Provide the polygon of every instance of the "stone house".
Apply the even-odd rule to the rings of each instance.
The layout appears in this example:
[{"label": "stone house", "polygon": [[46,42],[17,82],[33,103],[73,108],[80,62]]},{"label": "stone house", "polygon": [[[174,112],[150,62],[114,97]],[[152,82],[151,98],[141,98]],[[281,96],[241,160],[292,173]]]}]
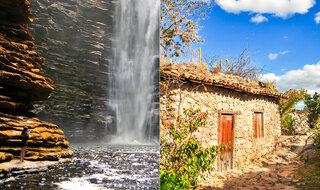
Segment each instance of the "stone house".
[{"label": "stone house", "polygon": [[[169,122],[173,115],[178,113],[178,109],[198,108],[202,111],[208,111],[208,118],[206,126],[200,129],[197,133],[197,138],[200,138],[205,147],[230,143],[232,149],[219,155],[215,163],[219,171],[223,171],[235,168],[240,168],[247,165],[253,160],[273,150],[276,146],[280,138],[281,133],[280,122],[280,111],[279,104],[280,98],[284,96],[273,87],[270,87],[264,83],[247,79],[232,75],[219,73],[214,74],[207,70],[201,72],[191,69],[182,69],[172,66],[160,69],[161,77],[161,82],[166,84],[166,89],[161,89],[160,100],[163,119],[161,123],[161,137],[166,135],[166,122]],[[173,108],[168,111],[162,108],[170,102]]]}]

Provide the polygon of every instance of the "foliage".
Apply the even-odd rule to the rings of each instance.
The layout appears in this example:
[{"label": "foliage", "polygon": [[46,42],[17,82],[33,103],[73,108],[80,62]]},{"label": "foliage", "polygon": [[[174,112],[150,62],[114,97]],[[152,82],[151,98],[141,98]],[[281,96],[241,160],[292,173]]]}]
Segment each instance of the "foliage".
[{"label": "foliage", "polygon": [[306,90],[304,89],[297,90],[293,89],[291,89],[287,91],[283,94],[285,95],[289,98],[285,99],[281,99],[280,102],[280,113],[281,115],[285,115],[292,112],[296,103],[304,100],[308,95]]},{"label": "foliage", "polygon": [[313,96],[312,98],[309,94],[304,102],[309,112],[309,117],[310,127],[312,128],[317,127],[319,121],[320,111],[320,95],[316,92]]},{"label": "foliage", "polygon": [[214,146],[209,148],[203,148],[200,141],[195,137],[194,132],[196,132],[198,128],[204,126],[207,122],[207,113],[200,112],[200,110],[189,109],[184,111],[183,116],[177,124],[171,126],[169,134],[173,141],[169,143],[170,142],[161,143],[161,166],[160,175],[161,189],[188,189],[191,187],[196,187],[198,182],[198,176],[203,177],[202,174],[205,171],[209,171],[214,170],[212,166],[219,150],[218,147]]},{"label": "foliage", "polygon": [[282,121],[281,126],[281,130],[282,128],[283,133],[288,134],[294,134],[295,130],[294,128],[295,120],[291,115],[287,114],[285,115],[284,115],[281,121]]},{"label": "foliage", "polygon": [[[313,134],[312,137],[314,141],[313,141],[315,146],[313,150],[310,150],[302,155],[300,159],[304,160],[304,164],[298,169],[297,173],[300,176],[298,188],[301,189],[319,189],[320,185],[320,133],[320,128],[316,128],[312,129]],[[306,144],[305,147],[307,145],[307,141],[306,140]]]},{"label": "foliage", "polygon": [[314,136],[313,140],[314,138],[314,144],[317,151],[318,149],[319,157],[320,155],[320,128],[316,128],[312,131],[314,131]]},{"label": "foliage", "polygon": [[184,53],[184,49],[194,42],[200,42],[202,41],[200,36],[198,36],[199,26],[199,21],[205,18],[212,5],[211,1],[195,0],[192,1],[188,0],[161,0],[160,11],[160,45],[162,48],[164,57],[169,57],[180,56]]},{"label": "foliage", "polygon": [[283,98],[280,101],[280,108],[281,122],[281,126],[282,132],[292,134],[295,132],[293,127],[294,123],[294,119],[289,115],[294,109],[296,103],[301,101],[305,99],[308,95],[306,91],[306,90],[303,89],[299,90],[291,89],[283,93],[288,97],[287,99]]}]

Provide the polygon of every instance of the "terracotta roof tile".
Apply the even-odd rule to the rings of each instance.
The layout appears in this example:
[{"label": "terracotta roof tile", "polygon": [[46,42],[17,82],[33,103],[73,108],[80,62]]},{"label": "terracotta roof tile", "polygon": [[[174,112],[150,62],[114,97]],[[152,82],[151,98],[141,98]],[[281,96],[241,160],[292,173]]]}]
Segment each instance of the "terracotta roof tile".
[{"label": "terracotta roof tile", "polygon": [[162,79],[169,77],[179,78],[179,79],[187,81],[194,83],[203,84],[211,86],[215,86],[224,88],[232,90],[239,92],[249,93],[250,94],[261,95],[276,98],[288,98],[279,92],[275,87],[271,88],[266,87],[265,83],[248,79],[233,75],[229,74],[215,73],[208,71],[204,74],[199,74],[194,71],[188,71],[182,70],[178,68],[170,68],[166,67],[160,69],[160,74]]}]

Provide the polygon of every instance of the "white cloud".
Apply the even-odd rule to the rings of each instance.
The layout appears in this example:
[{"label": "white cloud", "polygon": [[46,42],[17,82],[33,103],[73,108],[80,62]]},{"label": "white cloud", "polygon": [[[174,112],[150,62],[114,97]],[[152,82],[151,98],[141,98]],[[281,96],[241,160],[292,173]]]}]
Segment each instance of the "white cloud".
[{"label": "white cloud", "polygon": [[277,53],[269,53],[269,56],[268,56],[270,60],[273,60],[278,59],[276,58],[280,55],[284,55],[290,52],[287,50],[286,51],[282,51]]},{"label": "white cloud", "polygon": [[273,73],[266,73],[268,74],[263,74],[261,77],[261,81],[268,81],[269,82],[276,81],[280,80],[278,79],[280,78]]},{"label": "white cloud", "polygon": [[279,54],[277,53],[269,53],[269,58],[270,60],[274,60],[277,59],[277,58]]},{"label": "white cloud", "polygon": [[317,25],[318,24],[320,23],[320,12],[319,12],[315,14],[315,19],[314,19]]},{"label": "white cloud", "polygon": [[260,14],[257,14],[253,17],[251,17],[250,21],[259,24],[257,23],[267,22],[268,20],[269,19],[264,16]]},{"label": "white cloud", "polygon": [[278,76],[273,73],[264,74],[261,76],[261,80],[264,81],[276,81],[276,85],[280,92],[284,92],[290,89],[299,89],[303,88],[307,90],[309,94],[313,94],[315,92],[320,92],[320,61],[316,64],[308,65],[308,64],[303,67],[303,69],[292,70],[285,73],[285,74]]},{"label": "white cloud", "polygon": [[290,52],[287,50],[285,51],[279,52],[279,54],[284,55]]},{"label": "white cloud", "polygon": [[223,9],[228,12],[234,13],[236,14],[241,12],[245,12],[265,14],[271,14],[277,17],[286,18],[290,17],[297,13],[299,14],[303,14],[307,13],[309,9],[315,5],[315,0],[215,0],[218,5]]}]

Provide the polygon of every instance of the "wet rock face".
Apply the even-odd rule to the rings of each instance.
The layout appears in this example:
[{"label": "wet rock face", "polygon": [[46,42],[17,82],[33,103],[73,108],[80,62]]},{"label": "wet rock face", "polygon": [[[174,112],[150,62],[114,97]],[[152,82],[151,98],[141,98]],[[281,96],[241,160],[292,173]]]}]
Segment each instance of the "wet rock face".
[{"label": "wet rock face", "polygon": [[56,89],[49,101],[41,102],[36,106],[39,118],[51,122],[58,124],[65,132],[67,137],[73,142],[86,140],[91,141],[104,139],[106,135],[115,133],[114,114],[108,105],[108,67],[112,58],[111,40],[113,35],[113,19],[112,17],[115,5],[115,1],[81,0],[30,0],[31,4],[30,7],[33,14],[34,22],[29,25],[30,31],[35,38],[35,48],[41,52],[46,61],[44,68],[45,72],[45,76],[52,78],[55,82]]},{"label": "wet rock face", "polygon": [[[15,114],[19,114],[26,113],[30,106],[30,102],[33,101],[46,100],[54,89],[52,80],[42,76],[43,72],[42,69],[44,62],[44,60],[38,52],[33,49],[32,37],[27,29],[27,25],[30,21],[29,17],[31,12],[27,9],[28,5],[26,2],[17,0],[10,3],[3,3],[2,5],[0,0],[0,13],[5,16],[0,18],[0,95],[0,111]],[[10,10],[14,12],[13,8],[8,8],[9,5],[16,7],[19,15],[10,17],[12,13],[5,14]],[[24,13],[26,18],[23,19],[22,14]],[[15,6],[14,2],[20,6]],[[22,6],[24,2],[25,7]]]},{"label": "wet rock face", "polygon": [[0,152],[6,152],[1,154],[0,162],[11,158],[10,153],[14,156],[20,155],[21,132],[24,126],[28,126],[31,130],[30,150],[25,154],[29,159],[38,160],[55,160],[61,157],[73,155],[71,151],[67,149],[69,145],[62,131],[56,125],[41,121],[35,118],[28,118],[34,114],[29,111],[33,109],[33,101],[40,101],[47,100],[55,88],[51,79],[43,76],[44,58],[34,48],[33,38],[28,29],[28,24],[32,21],[29,6],[29,2],[25,0],[0,0]]}]

